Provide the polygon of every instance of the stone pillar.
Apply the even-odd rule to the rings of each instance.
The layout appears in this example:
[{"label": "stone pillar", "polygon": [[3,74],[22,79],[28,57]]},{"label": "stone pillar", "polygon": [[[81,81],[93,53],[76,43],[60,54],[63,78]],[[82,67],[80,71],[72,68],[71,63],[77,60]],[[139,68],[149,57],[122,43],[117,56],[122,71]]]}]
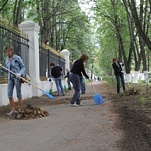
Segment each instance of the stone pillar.
[{"label": "stone pillar", "polygon": [[[31,82],[36,85],[39,86],[41,83],[39,76],[39,46],[38,33],[40,28],[39,25],[32,21],[26,21],[19,24],[19,29],[28,35],[29,43],[28,42],[29,46],[29,74],[31,77]],[[41,93],[37,88],[33,87],[32,90],[33,96],[40,96]]]},{"label": "stone pillar", "polygon": [[69,59],[70,53],[67,49],[63,49],[60,53],[65,57],[65,69],[69,69],[70,72],[70,60]]}]

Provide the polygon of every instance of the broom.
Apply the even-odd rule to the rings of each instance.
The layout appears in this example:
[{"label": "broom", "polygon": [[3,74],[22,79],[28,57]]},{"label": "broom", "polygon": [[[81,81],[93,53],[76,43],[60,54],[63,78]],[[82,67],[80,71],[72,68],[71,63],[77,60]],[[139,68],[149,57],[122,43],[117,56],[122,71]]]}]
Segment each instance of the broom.
[{"label": "broom", "polygon": [[97,106],[98,105],[102,103],[104,103],[104,101],[101,95],[96,93],[96,90],[93,84],[92,85],[92,81],[91,80],[91,84],[93,88],[93,90],[95,94],[93,96],[94,102]]},{"label": "broom", "polygon": [[[44,90],[43,90],[34,84],[27,80],[22,77],[19,78],[21,79],[28,83],[29,84],[30,84],[36,88],[42,91],[43,94],[47,95],[50,99],[54,99],[54,96],[51,95]],[[16,77],[17,75],[15,73],[3,66],[1,67],[3,68],[9,72],[15,75]]]}]

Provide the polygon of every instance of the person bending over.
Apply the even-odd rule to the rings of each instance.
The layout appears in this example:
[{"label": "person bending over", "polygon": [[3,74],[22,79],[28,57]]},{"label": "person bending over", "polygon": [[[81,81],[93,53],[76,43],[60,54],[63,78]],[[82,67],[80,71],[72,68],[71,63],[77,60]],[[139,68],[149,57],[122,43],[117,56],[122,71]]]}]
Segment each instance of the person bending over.
[{"label": "person bending over", "polygon": [[86,78],[87,79],[89,79],[89,76],[86,74],[84,66],[84,63],[89,59],[88,56],[83,54],[80,58],[81,59],[79,59],[75,61],[71,70],[70,81],[72,82],[74,90],[74,93],[72,98],[70,102],[71,105],[73,106],[77,106],[84,105],[81,102],[80,97],[81,81],[80,81],[82,77],[82,73]]},{"label": "person bending over", "polygon": [[62,84],[62,68],[61,67],[57,65],[57,67],[54,63],[50,63],[51,70],[51,74],[54,79],[55,79],[55,82],[57,89],[58,96],[62,95],[60,93],[60,88],[63,96],[64,94],[64,92]]}]

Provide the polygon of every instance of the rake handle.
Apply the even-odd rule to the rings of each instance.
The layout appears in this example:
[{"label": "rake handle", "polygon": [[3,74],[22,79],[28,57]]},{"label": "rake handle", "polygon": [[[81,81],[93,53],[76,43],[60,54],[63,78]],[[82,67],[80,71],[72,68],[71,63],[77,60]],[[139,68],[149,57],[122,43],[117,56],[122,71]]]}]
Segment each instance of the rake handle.
[{"label": "rake handle", "polygon": [[[40,90],[42,90],[34,84],[27,80],[22,77],[19,78],[23,80],[29,84],[30,84]],[[3,68],[9,72],[15,75],[16,76],[18,75],[16,74],[10,70],[3,66],[1,67]]]},{"label": "rake handle", "polygon": [[93,90],[96,94],[96,90],[93,84],[92,85],[92,81],[90,81],[93,88]]}]

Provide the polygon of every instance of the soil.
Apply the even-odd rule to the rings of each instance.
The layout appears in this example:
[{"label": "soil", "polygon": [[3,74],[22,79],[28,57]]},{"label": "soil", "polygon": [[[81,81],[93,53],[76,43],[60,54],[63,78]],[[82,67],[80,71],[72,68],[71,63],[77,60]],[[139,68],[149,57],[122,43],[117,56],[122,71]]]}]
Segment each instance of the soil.
[{"label": "soil", "polygon": [[[102,96],[105,101],[102,111],[95,109],[94,113],[91,110],[91,114],[96,114],[97,112],[101,112],[102,118],[110,117],[109,121],[103,119],[101,125],[107,125],[102,127],[104,132],[111,131],[110,133],[105,135],[101,134],[107,139],[100,139],[101,143],[105,145],[107,140],[108,144],[108,149],[99,149],[93,146],[93,149],[88,149],[91,151],[151,151],[151,99],[149,95],[146,95],[146,91],[145,86],[139,87],[139,89],[137,85],[131,86],[127,85],[127,93],[116,94],[115,86],[113,86],[105,82],[100,82],[96,81],[98,82],[93,82],[93,87],[90,83],[86,87],[87,89],[86,94],[81,95],[82,101],[86,102],[86,100],[93,100],[92,95],[93,97],[95,91],[102,95]],[[24,100],[24,106],[28,105],[28,104],[39,107],[43,107],[56,106],[64,104],[64,105],[68,105],[73,93],[73,90],[67,91],[65,96],[58,97],[56,96],[54,101],[50,101],[46,96],[38,97],[34,97],[30,99]],[[5,114],[10,110],[9,105],[7,106],[0,107],[0,121],[8,118]],[[110,131],[110,126],[105,124],[108,122],[114,122],[114,127]],[[79,112],[83,112],[84,115],[88,114],[88,110],[84,109],[83,111],[79,110]],[[128,93],[132,86],[134,91],[139,93]],[[77,122],[81,122],[82,126],[82,120]],[[61,111],[63,112],[67,112],[67,108],[66,111]],[[70,145],[70,149],[73,150],[72,148]],[[85,151],[81,149],[80,151]],[[72,145],[72,143],[69,144]],[[103,114],[104,111],[104,116]]]}]

